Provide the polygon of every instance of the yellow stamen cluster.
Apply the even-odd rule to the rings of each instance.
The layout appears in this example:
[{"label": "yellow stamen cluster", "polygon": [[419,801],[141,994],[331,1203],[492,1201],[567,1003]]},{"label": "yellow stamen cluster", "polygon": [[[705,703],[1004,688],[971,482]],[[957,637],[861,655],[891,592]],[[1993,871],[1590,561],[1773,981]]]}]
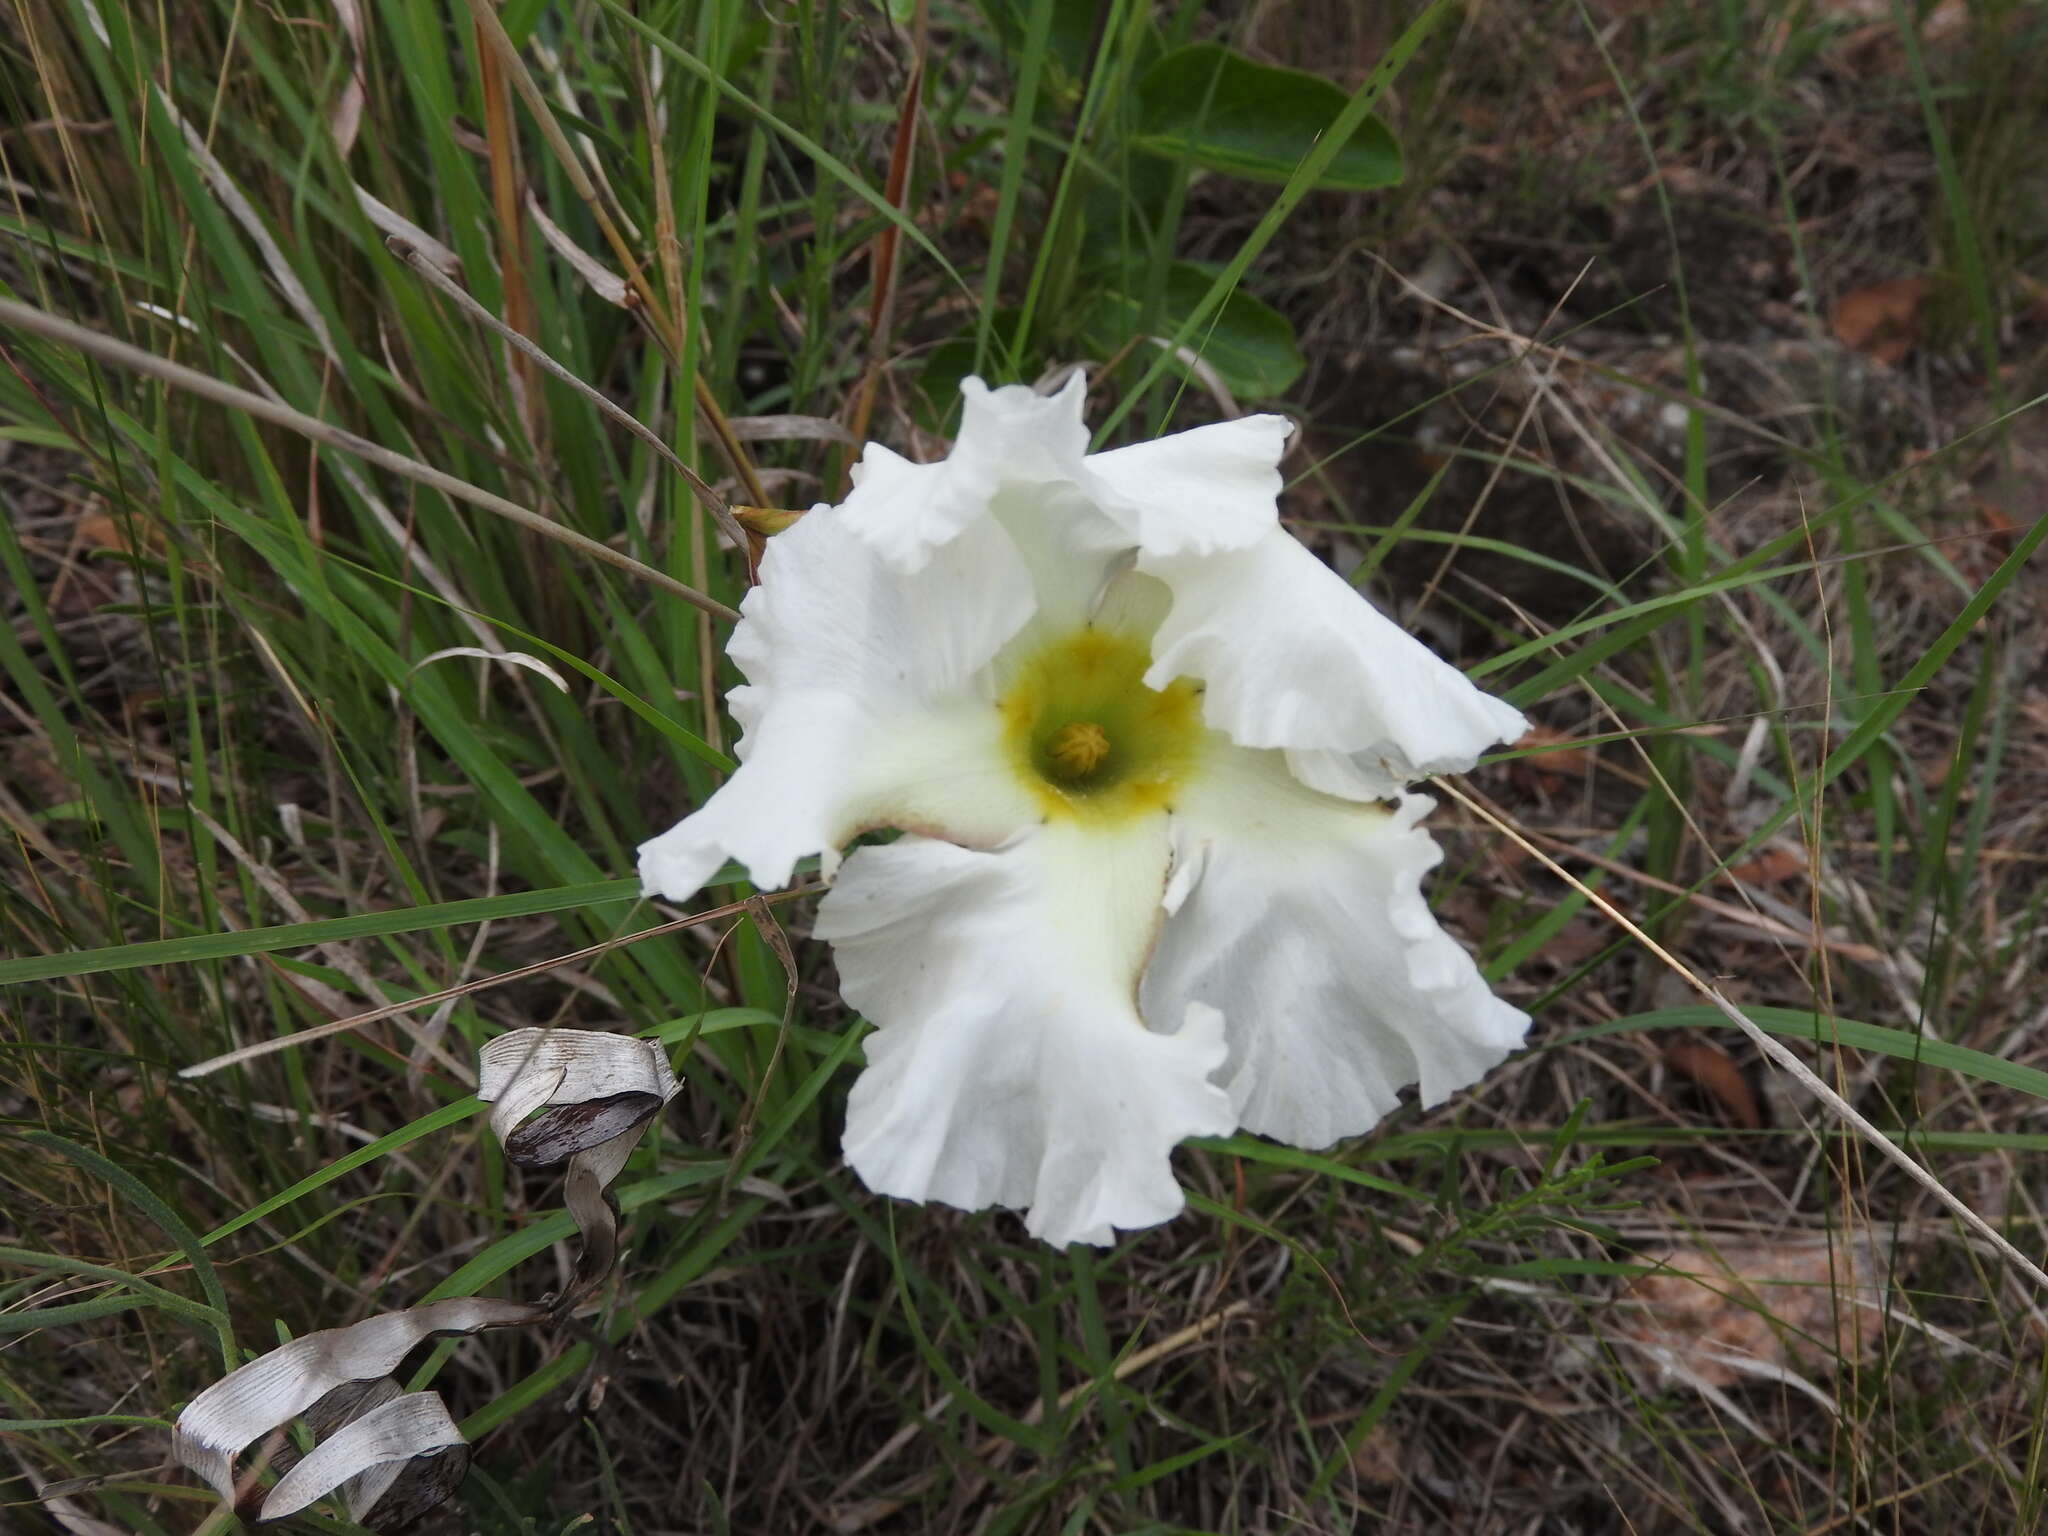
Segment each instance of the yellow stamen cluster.
[{"label": "yellow stamen cluster", "polygon": [[1060,727],[1048,741],[1047,754],[1056,770],[1067,780],[1082,780],[1092,775],[1109,755],[1110,742],[1102,726],[1092,721],[1076,721]]}]

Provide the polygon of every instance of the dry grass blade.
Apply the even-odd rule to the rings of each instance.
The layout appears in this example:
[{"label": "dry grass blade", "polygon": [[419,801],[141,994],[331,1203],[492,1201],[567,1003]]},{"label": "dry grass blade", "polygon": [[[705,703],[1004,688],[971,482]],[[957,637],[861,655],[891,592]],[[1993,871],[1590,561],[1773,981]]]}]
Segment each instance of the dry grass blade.
[{"label": "dry grass blade", "polygon": [[[901,97],[884,194],[890,206],[903,210],[915,148],[917,123],[923,79],[923,62],[921,58],[914,62]],[[878,352],[885,344],[895,300],[900,238],[899,228],[890,222],[877,235],[871,250],[872,281],[873,287],[869,317],[870,337]]]},{"label": "dry grass blade", "polygon": [[[504,319],[512,332],[531,338],[537,331],[537,315],[527,273],[527,247],[521,217],[521,185],[524,179],[518,137],[496,52],[487,47],[478,49],[477,63],[489,176],[489,194],[497,228],[497,262]],[[517,348],[506,378],[530,439],[537,447],[545,442],[543,407],[531,353]]]},{"label": "dry grass blade", "polygon": [[[261,1057],[385,1019],[460,998],[488,988],[610,953],[614,950],[720,919],[747,909],[747,901],[718,907],[623,937],[605,940],[577,951],[316,1026],[267,1041],[256,1042],[182,1068],[180,1078],[196,1078]],[[815,893],[816,886],[807,886],[750,900],[781,901]]]},{"label": "dry grass blade", "polygon": [[666,591],[717,618],[736,622],[740,615],[726,605],[625,554],[481,488],[338,427],[77,324],[14,301],[0,299],[0,323],[73,348],[97,360],[136,372],[282,427],[478,507]]},{"label": "dry grass blade", "polygon": [[408,673],[414,673],[435,662],[454,658],[475,659],[498,663],[533,672],[545,678],[565,695],[573,693],[570,685],[558,670],[540,658],[521,652],[486,650],[480,647],[456,646],[434,651],[411,665]]},{"label": "dry grass blade", "polygon": [[11,1436],[8,1449],[34,1495],[36,1503],[55,1526],[70,1536],[130,1536],[126,1530],[96,1518],[85,1511],[71,1495],[88,1491],[99,1484],[97,1479],[77,1478],[58,1481],[49,1479],[25,1456],[19,1439]]},{"label": "dry grass blade", "polygon": [[388,238],[406,242],[434,263],[437,268],[453,277],[461,272],[461,262],[453,250],[357,184],[354,191],[359,206],[372,225]]},{"label": "dry grass blade", "polygon": [[550,248],[570,266],[592,292],[614,307],[630,310],[638,306],[638,298],[625,281],[576,243],[548,214],[535,193],[529,189],[525,201],[526,210]]},{"label": "dry grass blade", "polygon": [[802,440],[829,442],[847,446],[858,446],[859,440],[841,424],[824,417],[795,414],[732,417],[730,424],[736,436],[743,441],[769,441]]},{"label": "dry grass blade", "polygon": [[364,23],[359,0],[332,0],[337,20],[347,41],[348,78],[341,93],[328,110],[328,129],[338,155],[344,162],[353,150],[360,128],[367,97],[367,85],[363,65],[364,43]]},{"label": "dry grass blade", "polygon": [[508,326],[444,272],[407,243],[396,239],[387,242],[395,255],[459,307],[549,373],[589,400],[594,406],[653,448],[690,488],[734,545],[743,551],[747,548],[746,536],[723,497],[680,458],[656,432],[555,360],[531,339]]},{"label": "dry grass blade", "polygon": [[1783,1044],[1765,1032],[1723,996],[1720,991],[1643,930],[1598,891],[1580,881],[1488,805],[1438,777],[1430,782],[1508,837],[1638,941],[1738,1029],[1773,1063],[1787,1072],[1882,1155],[1922,1187],[2043,1290],[2048,1292],[2048,1272],[2017,1249],[2009,1240],[1843,1098]]}]

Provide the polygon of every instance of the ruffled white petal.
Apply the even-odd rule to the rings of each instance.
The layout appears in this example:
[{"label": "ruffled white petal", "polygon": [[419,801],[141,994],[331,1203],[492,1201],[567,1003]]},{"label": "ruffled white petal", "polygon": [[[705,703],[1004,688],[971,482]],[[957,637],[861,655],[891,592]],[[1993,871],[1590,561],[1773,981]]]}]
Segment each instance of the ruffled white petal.
[{"label": "ruffled white petal", "polygon": [[807,690],[778,695],[748,732],[746,762],[700,810],[638,850],[644,891],[680,902],[699,890],[729,858],[740,862],[754,884],[767,890],[788,884],[798,860],[815,853],[828,880],[839,865],[839,849],[860,832],[877,828],[907,828],[981,848],[1000,845],[1034,822],[1041,813],[1020,782],[1002,743],[1000,718],[991,704],[974,702],[882,712],[864,698]]},{"label": "ruffled white petal", "polygon": [[1071,484],[1047,484],[1006,488],[995,496],[990,512],[1009,537],[1030,575],[1035,597],[1033,620],[1017,641],[1022,646],[1074,629],[1091,621],[1116,573],[1129,567],[1131,550],[1120,526],[1103,512],[1099,503]]},{"label": "ruffled white petal", "polygon": [[980,378],[969,376],[960,383],[964,402],[962,425],[952,455],[999,467],[1007,480],[1076,479],[1090,439],[1084,419],[1086,376],[1077,369],[1057,392],[1042,396],[1026,385],[1008,385],[990,389]]},{"label": "ruffled white petal", "polygon": [[1019,384],[991,390],[979,378],[969,377],[961,385],[965,403],[962,427],[948,456],[935,464],[917,465],[879,445],[870,444],[852,473],[854,488],[843,506],[857,535],[894,569],[917,572],[934,552],[989,515],[995,498],[1003,488],[1080,480],[1089,436],[1084,422],[1085,380],[1077,371],[1059,393],[1044,397]]},{"label": "ruffled white petal", "polygon": [[1437,924],[1421,892],[1421,877],[1441,859],[1435,843],[1418,824],[1432,802],[1407,795],[1396,810],[1335,800],[1301,788],[1277,754],[1218,747],[1203,775],[1184,789],[1175,809],[1176,868],[1167,898],[1173,907],[1145,975],[1141,996],[1145,1016],[1162,1025],[1203,1003],[1221,1011],[1230,1054],[1218,1076],[1244,1129],[1315,1148],[1368,1129],[1396,1106],[1399,1089],[1417,1081],[1425,1107],[1476,1081],[1524,1039],[1528,1017],[1492,994],[1467,952]]},{"label": "ruffled white petal", "polygon": [[984,847],[1005,841],[1036,820],[1037,811],[1002,752],[1000,717],[986,690],[990,659],[1028,622],[1036,603],[1029,574],[1003,530],[991,521],[977,525],[939,551],[915,578],[893,571],[849,530],[845,509],[819,508],[770,541],[759,586],[747,595],[729,653],[751,681],[730,696],[744,734],[736,750],[743,766],[700,811],[639,849],[643,888],[672,900],[687,899],[729,858],[738,860],[761,887],[786,885],[798,858],[821,853],[829,872],[841,844],[871,825],[910,827]]},{"label": "ruffled white petal", "polygon": [[[1054,397],[966,382],[966,419],[946,461],[919,466],[871,446],[845,506],[818,508],[773,542],[730,649],[749,682],[732,694],[742,768],[702,810],[640,851],[645,888],[681,900],[733,858],[762,886],[782,885],[807,853],[831,873],[846,840],[879,825],[908,835],[849,857],[815,927],[834,947],[845,997],[877,1026],[849,1102],[846,1157],[872,1189],[914,1200],[1025,1209],[1027,1229],[1051,1242],[1103,1243],[1183,1209],[1169,1156],[1183,1138],[1244,1128],[1310,1147],[1369,1129],[1414,1081],[1429,1104],[1474,1081],[1521,1041],[1527,1018],[1492,996],[1467,954],[1433,921],[1420,886],[1439,853],[1418,824],[1429,802],[1401,793],[1418,776],[1469,767],[1486,745],[1521,734],[1522,718],[1399,631],[1277,524],[1284,419],[1252,417],[1089,458],[1079,376]],[[998,698],[1087,624],[1151,645],[1150,685],[1197,679],[1214,737],[1170,807],[1125,821],[1047,819],[1008,744]]]},{"label": "ruffled white petal", "polygon": [[1519,711],[1482,691],[1387,619],[1286,531],[1276,526],[1248,548],[1216,556],[1138,554],[1138,569],[1161,579],[1173,591],[1174,605],[1155,637],[1147,684],[1159,688],[1178,675],[1205,683],[1204,719],[1241,746],[1289,749],[1298,770],[1326,791],[1361,798],[1392,798],[1404,785],[1434,773],[1464,771],[1492,743],[1517,737],[1527,729]]},{"label": "ruffled white petal", "polygon": [[1086,461],[1096,490],[1138,546],[1151,556],[1204,555],[1245,548],[1277,526],[1277,499],[1283,483],[1277,466],[1293,426],[1284,416],[1260,415],[1204,426],[1096,455]]},{"label": "ruffled white petal", "polygon": [[1112,1242],[1114,1230],[1149,1226],[1178,1214],[1185,1201],[1169,1167],[1171,1149],[1187,1136],[1228,1133],[1234,1122],[1227,1096],[1208,1079],[1225,1059],[1219,1019],[1199,1004],[1176,1015],[1178,1034],[1154,1033],[1141,1022],[1134,1002],[1139,976],[1159,922],[1167,865],[1167,825],[1159,816],[1116,830],[1050,823],[999,852],[979,852],[915,837],[855,852],[820,909],[816,933],[833,942],[844,996],[879,1027],[866,1043],[869,1065],[851,1092],[844,1144],[847,1159],[871,1189],[975,1210],[990,1205],[1026,1208],[1028,1230],[1054,1244]]}]

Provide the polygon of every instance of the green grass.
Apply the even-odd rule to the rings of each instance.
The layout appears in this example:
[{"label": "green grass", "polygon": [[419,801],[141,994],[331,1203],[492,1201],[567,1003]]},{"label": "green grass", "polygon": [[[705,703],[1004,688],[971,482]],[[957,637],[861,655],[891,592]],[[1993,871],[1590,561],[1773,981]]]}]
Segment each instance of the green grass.
[{"label": "green grass", "polygon": [[[0,1418],[9,1506],[51,1478],[118,1530],[200,1529],[212,1500],[164,1467],[163,1426],[236,1350],[442,1295],[546,1291],[572,1226],[551,1185],[506,1167],[454,1063],[507,1027],[568,1020],[662,1038],[687,1085],[618,1184],[626,1254],[599,1307],[568,1326],[437,1345],[421,1365],[478,1443],[465,1527],[555,1533],[590,1512],[624,1530],[1187,1531],[1203,1530],[2028,1531],[2041,1524],[2041,1299],[1819,1109],[1771,1091],[1749,1050],[1563,883],[1446,811],[1439,910],[1537,1025],[1530,1052],[1450,1107],[1317,1154],[1235,1137],[1181,1153],[1190,1212],[1101,1254],[1032,1245],[1012,1217],[922,1210],[874,1197],[838,1162],[837,1132],[861,1045],[800,902],[776,906],[802,972],[788,1025],[778,936],[739,914],[671,935],[630,879],[633,846],[712,792],[732,748],[722,627],[679,600],[441,492],[26,335],[0,334],[0,1043]],[[1620,24],[1590,3],[1524,16],[1413,3],[1392,19],[1305,3],[1296,37],[1262,8],[1013,1],[928,8],[660,0],[495,11],[548,106],[547,132],[463,4],[365,4],[360,129],[345,147],[330,129],[358,62],[335,8],[29,0],[0,39],[6,292],[420,460],[731,605],[747,571],[665,459],[463,315],[389,252],[357,189],[450,247],[470,293],[645,423],[735,503],[801,507],[843,491],[850,450],[772,418],[829,418],[908,451],[944,437],[962,372],[1027,379],[1084,359],[1105,443],[1213,419],[1213,382],[1310,422],[1284,507],[1300,533],[1558,739],[1484,764],[1471,785],[1784,1039],[2026,1252],[2041,1250],[2043,907],[2040,520],[1997,535],[1974,510],[2043,474],[2026,275],[2043,233],[2026,193],[2045,103],[2013,63],[2042,25],[2021,6],[1976,6],[1976,33],[1849,67],[1827,17],[1762,0]],[[1737,1249],[1828,1229],[1895,1256],[1878,1347],[1716,1393],[1646,1375],[1612,1298],[1676,1242]],[[1203,38],[1325,74],[1344,95],[1341,119],[1267,179],[1218,175],[1144,151],[1138,84],[1164,51]],[[1902,266],[1938,279],[1925,347],[1895,374],[1826,343],[1829,298]],[[1316,191],[1355,124],[1378,112],[1401,137],[1408,181],[1379,194]],[[179,1070],[222,1053],[521,970],[520,976],[197,1078]],[[1563,350],[1551,395],[1523,413],[1550,354],[1493,341],[1401,294],[1366,250],[1475,318]],[[545,240],[525,195],[592,261],[639,290],[624,308]],[[1725,1084],[1667,1046],[1711,1046],[1764,1107],[1745,1127]],[[913,67],[922,93],[901,196],[887,176]],[[1557,186],[1613,239],[1559,239]],[[517,651],[562,675],[458,655]]]}]

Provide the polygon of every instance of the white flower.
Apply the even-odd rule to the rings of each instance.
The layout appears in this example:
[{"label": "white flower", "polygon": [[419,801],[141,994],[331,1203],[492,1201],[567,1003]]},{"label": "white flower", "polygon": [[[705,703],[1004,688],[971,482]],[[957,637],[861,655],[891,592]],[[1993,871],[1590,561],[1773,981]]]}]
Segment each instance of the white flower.
[{"label": "white flower", "polygon": [[[1441,855],[1419,823],[1431,803],[1403,786],[1430,773],[1467,769],[1487,745],[1522,734],[1524,721],[1390,623],[1278,525],[1278,460],[1291,427],[1280,416],[1251,417],[1089,456],[1080,377],[1052,398],[968,379],[961,435],[945,461],[921,466],[871,444],[844,505],[816,508],[773,539],[729,649],[749,682],[732,693],[742,767],[701,810],[639,850],[645,890],[682,901],[733,858],[763,887],[786,885],[799,858],[816,853],[835,880],[815,929],[834,945],[844,996],[876,1026],[850,1100],[844,1152],[872,1189],[915,1200],[1025,1208],[1028,1230],[1049,1241],[1102,1243],[1182,1210],[1169,1153],[1183,1138],[1247,1130],[1312,1148],[1370,1129],[1414,1082],[1426,1106],[1477,1080],[1523,1039],[1527,1016],[1492,996],[1466,952],[1433,921],[1419,883]],[[839,861],[839,848],[881,827],[905,834]]]}]

